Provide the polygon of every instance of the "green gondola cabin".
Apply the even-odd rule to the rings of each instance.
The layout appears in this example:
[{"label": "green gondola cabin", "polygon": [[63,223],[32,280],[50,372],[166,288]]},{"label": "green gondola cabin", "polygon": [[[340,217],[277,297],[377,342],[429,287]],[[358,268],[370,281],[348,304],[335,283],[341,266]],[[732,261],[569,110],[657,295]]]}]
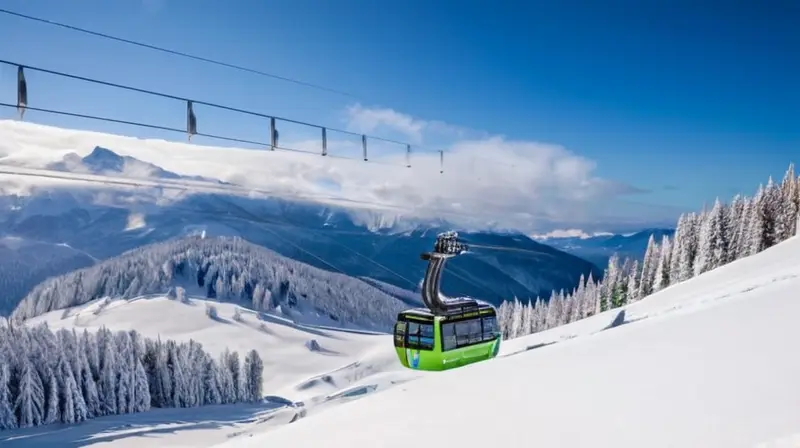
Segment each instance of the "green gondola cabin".
[{"label": "green gondola cabin", "polygon": [[496,309],[490,305],[467,297],[452,299],[440,294],[441,276],[447,259],[467,252],[468,246],[460,241],[456,232],[444,232],[437,236],[433,251],[421,254],[421,259],[429,262],[421,286],[421,296],[425,308],[415,308],[399,313],[394,328],[394,345],[401,364],[407,368],[430,371],[442,371],[493,358],[498,354],[501,338]]},{"label": "green gondola cabin", "polygon": [[410,309],[399,313],[394,332],[394,343],[396,351],[402,365],[408,368],[431,371],[448,370],[495,357],[499,350],[501,338],[495,309],[489,305],[480,304],[474,311],[460,312],[447,315],[435,315],[425,308]]}]

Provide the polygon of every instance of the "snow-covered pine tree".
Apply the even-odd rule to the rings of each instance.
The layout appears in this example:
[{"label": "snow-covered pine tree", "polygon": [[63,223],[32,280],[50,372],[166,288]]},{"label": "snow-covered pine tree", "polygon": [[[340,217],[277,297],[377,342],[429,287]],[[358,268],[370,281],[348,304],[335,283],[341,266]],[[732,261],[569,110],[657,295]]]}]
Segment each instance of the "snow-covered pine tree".
[{"label": "snow-covered pine tree", "polygon": [[626,288],[627,294],[626,303],[632,303],[640,299],[639,292],[640,292],[637,279],[640,278],[639,268],[639,264],[638,260],[633,260],[629,269],[627,276],[626,284]]},{"label": "snow-covered pine tree", "polygon": [[798,185],[796,179],[793,162],[787,170],[780,186],[780,198],[776,220],[776,242],[781,242],[795,235],[797,219],[800,204],[796,203]]},{"label": "snow-covered pine tree", "polygon": [[796,230],[795,233],[796,236],[800,235],[800,177],[799,175],[795,182],[795,191],[796,193],[794,199],[795,204],[798,211],[795,227]]},{"label": "snow-covered pine tree", "polygon": [[585,287],[586,280],[583,274],[581,274],[578,285],[573,295],[573,299],[574,303],[571,309],[571,321],[575,321],[580,320],[583,316],[585,305],[584,305],[586,298],[586,285]]},{"label": "snow-covered pine tree", "polygon": [[694,265],[697,254],[698,247],[700,226],[706,213],[704,212],[699,215],[695,213],[689,213],[686,217],[685,227],[681,237],[681,244],[679,281],[684,281],[693,277],[694,273]]},{"label": "snow-covered pine tree", "polygon": [[756,203],[755,216],[751,226],[752,238],[750,250],[751,255],[759,252],[776,244],[777,240],[776,229],[778,212],[780,207],[781,193],[779,188],[770,177],[765,188],[760,188],[755,199]]},{"label": "snow-covered pine tree", "polygon": [[67,359],[67,355],[62,351],[58,355],[57,373],[59,395],[57,400],[60,401],[58,422],[70,424],[85,421],[88,417],[88,412],[85,401],[76,381],[72,370]]},{"label": "snow-covered pine tree", "polygon": [[733,199],[730,205],[727,209],[727,213],[725,219],[725,231],[728,242],[728,255],[725,264],[738,259],[743,241],[742,222],[745,218],[745,202],[741,195],[737,194]]},{"label": "snow-covered pine tree", "polygon": [[767,190],[760,184],[757,192],[752,201],[752,214],[749,221],[748,234],[748,246],[747,255],[753,255],[763,250],[768,247],[766,238],[768,233],[767,228],[770,220],[768,215],[769,211],[768,198]]},{"label": "snow-covered pine tree", "polygon": [[696,276],[721,266],[726,262],[728,255],[728,241],[726,240],[725,223],[725,210],[719,199],[716,199],[712,210],[705,214],[701,227],[698,250],[694,270],[694,275]]},{"label": "snow-covered pine tree", "polygon": [[234,401],[241,401],[243,396],[243,382],[241,365],[238,352],[229,352],[226,361],[226,365],[231,374],[232,382],[234,393]]},{"label": "snow-covered pine tree", "polygon": [[[797,216],[797,218],[795,226],[796,230],[795,232],[795,236],[800,236],[800,211]],[[798,206],[798,210],[800,210],[800,179],[799,177],[797,182],[798,186],[797,189],[798,193],[797,200]]]},{"label": "snow-covered pine tree", "polygon": [[533,313],[532,306],[529,299],[528,304],[523,305],[522,318],[522,323],[520,333],[521,337],[532,333],[533,325]]},{"label": "snow-covered pine tree", "polygon": [[588,278],[587,277],[586,298],[584,312],[584,316],[587,317],[598,313],[601,305],[600,290],[601,292],[601,282],[594,280],[591,272]]},{"label": "snow-covered pine tree", "polygon": [[681,213],[676,226],[676,230],[673,236],[669,270],[670,274],[669,283],[671,285],[680,282],[680,275],[683,269],[681,264],[683,248],[683,241],[686,230],[686,215]]},{"label": "snow-covered pine tree", "polygon": [[649,237],[645,255],[643,260],[641,276],[639,282],[639,291],[637,295],[640,299],[646,297],[652,293],[656,267],[658,260],[658,256],[659,248],[652,233]]},{"label": "snow-covered pine tree", "polygon": [[15,370],[17,373],[16,377],[12,377],[12,381],[17,384],[17,388],[14,399],[14,410],[18,428],[26,428],[41,425],[44,419],[45,407],[45,397],[44,388],[41,379],[26,352],[20,355]]},{"label": "snow-covered pine tree", "polygon": [[616,290],[611,303],[612,308],[620,307],[627,303],[629,294],[628,289],[628,278],[632,265],[632,261],[629,257],[625,257],[622,263],[618,276]]},{"label": "snow-covered pine tree", "polygon": [[751,228],[756,217],[756,198],[744,197],[743,202],[742,219],[740,220],[737,232],[739,236],[738,246],[736,256],[736,260],[750,255],[754,236]]},{"label": "snow-covered pine tree", "polygon": [[111,332],[103,327],[98,333],[98,343],[101,356],[100,361],[100,369],[98,383],[99,395],[101,402],[100,415],[114,415],[118,413],[117,386],[117,380],[119,368],[117,360],[117,350],[115,340]]},{"label": "snow-covered pine tree", "polygon": [[544,300],[537,296],[535,303],[533,311],[534,332],[538,332],[542,331],[547,327],[545,327],[547,311],[547,304]]},{"label": "snow-covered pine tree", "polygon": [[670,271],[672,251],[671,241],[668,235],[663,235],[661,245],[660,243],[659,257],[656,266],[654,275],[653,292],[656,292],[670,285]]},{"label": "snow-covered pine tree", "polygon": [[263,363],[258,353],[254,350],[250,350],[245,358],[244,365],[244,387],[245,391],[244,395],[246,401],[256,402],[262,399],[263,393]]},{"label": "snow-covered pine tree", "polygon": [[[12,406],[12,397],[10,388],[11,376],[11,360],[9,355],[5,354],[0,346],[0,431],[16,428],[16,418]],[[0,339],[4,339],[9,336],[3,334],[3,329],[0,327]]]}]

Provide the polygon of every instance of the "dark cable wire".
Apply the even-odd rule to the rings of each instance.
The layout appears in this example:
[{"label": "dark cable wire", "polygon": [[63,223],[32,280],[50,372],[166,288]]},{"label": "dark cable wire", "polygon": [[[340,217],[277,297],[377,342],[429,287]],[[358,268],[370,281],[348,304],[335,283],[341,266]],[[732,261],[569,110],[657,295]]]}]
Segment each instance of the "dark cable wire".
[{"label": "dark cable wire", "polygon": [[[108,117],[76,113],[58,110],[25,106],[26,110],[92,120],[114,123],[185,134],[187,130],[139,122],[116,119]],[[272,147],[270,143],[262,142],[199,132],[194,134],[196,136],[235,143],[239,143],[248,144],[265,147]],[[295,148],[284,147],[275,145],[275,150],[285,151],[320,156],[320,153],[312,151]],[[338,155],[329,154],[324,157],[346,160],[358,161],[364,163],[363,159]],[[374,163],[384,165],[396,166],[406,168],[406,165],[377,160],[373,159],[365,163]],[[0,107],[13,108],[18,108],[15,104],[0,102]]]},{"label": "dark cable wire", "polygon": [[283,122],[297,124],[318,129],[323,129],[348,135],[360,137],[364,136],[371,140],[375,140],[405,146],[409,145],[409,143],[371,135],[362,134],[342,129],[329,127],[273,115],[252,111],[200,100],[196,100],[188,98],[141,88],[101,80],[59,71],[37,67],[0,59],[0,64],[4,64],[53,75],[86,82],[135,92],[164,98],[206,106],[228,111],[264,118],[273,118]]},{"label": "dark cable wire", "polygon": [[233,69],[258,75],[272,78],[324,91],[357,99],[355,95],[339,90],[326,87],[292,78],[281,76],[266,72],[221,61],[203,57],[179,51],[114,36],[63,23],[19,13],[0,8],[0,13],[59,27],[111,40],[187,58]]}]

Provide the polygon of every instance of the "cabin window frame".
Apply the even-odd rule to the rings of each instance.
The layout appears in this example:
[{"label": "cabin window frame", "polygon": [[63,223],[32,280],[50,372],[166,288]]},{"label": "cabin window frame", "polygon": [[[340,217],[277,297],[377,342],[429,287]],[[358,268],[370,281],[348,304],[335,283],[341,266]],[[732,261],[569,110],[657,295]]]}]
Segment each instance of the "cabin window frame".
[{"label": "cabin window frame", "polygon": [[[420,318],[410,318],[406,315],[399,315],[398,321],[395,325],[395,346],[398,347],[424,351],[432,351],[436,349],[435,327],[436,323],[434,319]],[[398,328],[403,328],[402,345],[398,345]],[[412,324],[417,326],[417,330],[413,335],[411,329]],[[430,331],[429,336],[423,336],[423,329]],[[400,326],[400,321],[405,324]]]},{"label": "cabin window frame", "polygon": [[[498,338],[498,325],[496,313],[487,315],[481,315],[473,317],[463,318],[458,317],[440,322],[440,330],[443,352],[468,347],[493,341]],[[474,325],[476,321],[480,324],[478,328],[470,328],[463,337],[466,337],[466,342],[460,338],[458,323],[469,325],[470,324]],[[451,336],[447,336],[450,327],[454,329],[453,334],[455,338],[455,345],[450,344],[448,340]],[[486,328],[485,319],[494,319],[493,328]],[[460,326],[464,329],[465,325]],[[479,328],[479,332],[475,331]]]}]

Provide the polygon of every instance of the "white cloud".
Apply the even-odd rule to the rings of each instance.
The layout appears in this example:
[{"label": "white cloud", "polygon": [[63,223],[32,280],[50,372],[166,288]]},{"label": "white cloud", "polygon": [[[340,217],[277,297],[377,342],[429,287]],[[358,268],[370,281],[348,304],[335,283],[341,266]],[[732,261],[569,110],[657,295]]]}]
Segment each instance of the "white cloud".
[{"label": "white cloud", "polygon": [[356,104],[347,108],[345,112],[345,120],[348,130],[361,133],[370,134],[394,133],[402,140],[410,140],[409,143],[416,144],[422,144],[432,139],[449,138],[463,139],[472,136],[487,136],[483,133],[439,121],[423,120],[396,111],[390,108],[372,108],[364,107],[360,104]]},{"label": "white cloud", "polygon": [[[418,142],[446,139],[443,176],[438,174],[439,159],[436,153],[415,157],[413,164],[419,168],[391,187],[387,185],[380,190],[387,198],[392,191],[415,192],[419,197],[448,208],[467,210],[471,213],[495,218],[498,223],[541,230],[577,225],[589,231],[603,230],[607,227],[617,228],[634,227],[651,222],[673,222],[676,210],[650,205],[638,206],[625,202],[626,196],[644,191],[616,180],[599,178],[594,174],[596,163],[561,146],[527,141],[517,141],[439,122],[426,121],[386,108],[372,109],[357,105],[348,109],[349,127],[364,132],[392,129]],[[621,206],[615,214],[615,205]],[[643,216],[638,210],[647,210]]]},{"label": "white cloud", "polygon": [[[635,204],[624,200],[626,196],[640,191],[630,185],[596,176],[594,162],[556,145],[510,140],[500,136],[481,137],[483,133],[419,119],[388,109],[373,110],[360,106],[349,108],[350,128],[365,132],[387,126],[423,141],[449,135],[444,160],[444,173],[440,174],[439,152],[413,152],[411,160],[412,168],[405,168],[404,148],[369,144],[370,162],[336,159],[336,154],[360,158],[360,140],[328,140],[329,157],[286,152],[258,151],[139,139],[96,133],[50,128],[10,121],[0,122],[0,151],[9,154],[3,163],[28,159],[41,166],[44,160],[57,160],[69,149],[84,155],[99,145],[182,174],[212,177],[251,188],[298,196],[343,200],[354,206],[380,207],[399,215],[444,218],[460,224],[480,226],[490,225],[540,233],[555,229],[578,228],[588,232],[610,229],[634,228],[661,222],[674,223],[675,211],[648,204]],[[281,143],[289,147],[318,152],[319,140]],[[385,221],[387,216],[366,212],[364,219]]]},{"label": "white cloud", "polygon": [[542,234],[533,234],[529,235],[532,239],[542,240],[564,238],[574,238],[587,239],[599,236],[610,236],[614,234],[607,232],[598,232],[588,233],[578,229],[558,229]]}]

